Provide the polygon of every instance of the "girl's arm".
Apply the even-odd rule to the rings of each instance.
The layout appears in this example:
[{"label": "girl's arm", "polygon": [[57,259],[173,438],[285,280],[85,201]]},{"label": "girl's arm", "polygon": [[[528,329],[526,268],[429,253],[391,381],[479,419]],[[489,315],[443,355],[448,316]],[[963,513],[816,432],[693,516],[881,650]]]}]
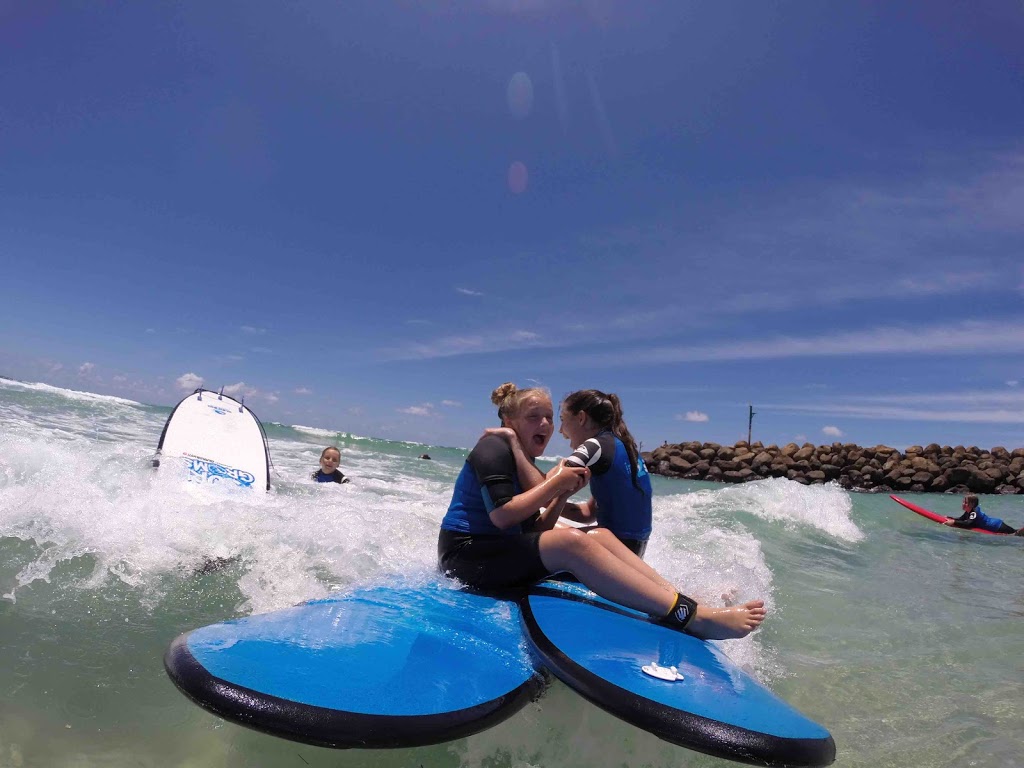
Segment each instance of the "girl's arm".
[{"label": "girl's arm", "polygon": [[596,499],[591,497],[586,501],[579,504],[570,502],[566,502],[561,512],[561,516],[579,523],[592,523],[595,519],[595,513],[597,505]]},{"label": "girl's arm", "polygon": [[531,488],[515,496],[504,504],[490,511],[489,516],[494,525],[501,529],[523,522],[533,516],[545,505],[549,506],[533,526],[545,530],[543,526],[549,524],[552,528],[565,502],[558,503],[558,498],[563,496],[567,498],[585,485],[588,479],[588,471],[584,468],[566,466],[562,461],[543,481]]},{"label": "girl's arm", "polygon": [[530,489],[543,482],[546,477],[527,456],[515,431],[507,427],[487,428],[484,433],[498,435],[505,439],[509,444],[515,459],[517,475],[521,486],[525,489]]},{"label": "girl's arm", "polygon": [[531,531],[544,531],[553,529],[567,507],[566,501],[571,493],[566,493],[558,497],[554,500],[538,514],[531,526]]}]

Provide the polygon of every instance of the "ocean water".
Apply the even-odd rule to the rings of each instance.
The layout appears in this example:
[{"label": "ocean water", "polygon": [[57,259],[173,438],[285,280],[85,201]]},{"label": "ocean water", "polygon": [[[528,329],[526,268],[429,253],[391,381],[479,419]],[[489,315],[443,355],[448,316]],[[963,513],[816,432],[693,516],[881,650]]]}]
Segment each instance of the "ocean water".
[{"label": "ocean water", "polygon": [[[436,533],[465,450],[363,438],[305,426],[266,424],[274,466],[272,492],[254,493],[193,484],[172,472],[154,472],[149,464],[169,409],[91,394],[0,380],[0,766],[87,767],[369,766],[375,768],[637,766],[719,766],[727,762],[675,747],[620,722],[555,681],[544,697],[496,728],[456,742],[418,749],[337,751],[288,742],[225,722],[191,704],[172,686],[161,665],[165,646],[183,631],[224,619],[281,608],[336,591],[395,577],[434,579]],[[1024,540],[952,531],[919,518],[882,496],[850,494],[834,486],[805,487],[779,479],[727,487],[655,477],[655,530],[646,559],[690,594],[712,603],[762,597],[772,610],[763,628],[749,638],[720,644],[731,657],[781,696],[832,731],[838,750],[836,765],[914,768],[1022,766],[1024,757]],[[339,444],[349,485],[316,486],[307,480],[324,445]],[[1019,497],[992,497],[982,505],[1014,526],[1024,524],[1024,504]],[[916,502],[941,512],[958,514],[958,497],[918,495]],[[215,557],[232,560],[225,569],[203,574],[202,564]]]}]

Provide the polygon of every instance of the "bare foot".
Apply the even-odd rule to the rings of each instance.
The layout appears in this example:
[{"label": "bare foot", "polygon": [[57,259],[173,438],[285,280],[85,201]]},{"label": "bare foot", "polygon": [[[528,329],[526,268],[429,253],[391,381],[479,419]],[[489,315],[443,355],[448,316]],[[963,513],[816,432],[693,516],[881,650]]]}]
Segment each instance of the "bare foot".
[{"label": "bare foot", "polygon": [[720,608],[698,605],[696,612],[685,631],[690,634],[705,640],[720,639],[738,639],[746,636],[762,623],[767,613],[762,600],[753,600],[741,606]]}]

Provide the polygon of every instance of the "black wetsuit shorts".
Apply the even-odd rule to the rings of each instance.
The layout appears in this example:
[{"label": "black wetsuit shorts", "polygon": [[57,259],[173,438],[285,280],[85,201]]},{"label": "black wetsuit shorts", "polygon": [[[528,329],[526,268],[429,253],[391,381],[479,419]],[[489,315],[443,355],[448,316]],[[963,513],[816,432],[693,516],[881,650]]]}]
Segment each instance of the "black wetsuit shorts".
[{"label": "black wetsuit shorts", "polygon": [[478,589],[490,590],[525,587],[540,581],[551,573],[542,562],[539,549],[540,532],[535,532],[505,535],[470,534],[443,529],[439,533],[438,546],[439,566],[442,572]]}]

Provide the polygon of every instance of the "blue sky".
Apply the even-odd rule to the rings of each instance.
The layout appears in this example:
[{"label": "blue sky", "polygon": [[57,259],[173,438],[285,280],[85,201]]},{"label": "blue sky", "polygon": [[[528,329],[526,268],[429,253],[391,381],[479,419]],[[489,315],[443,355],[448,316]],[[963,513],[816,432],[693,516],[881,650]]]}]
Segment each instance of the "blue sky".
[{"label": "blue sky", "polygon": [[754,438],[767,442],[1024,445],[1024,9],[1019,2],[821,3],[426,0],[419,2],[22,3],[0,5],[0,375],[171,405],[198,383],[242,393],[262,419],[465,447],[494,419],[488,393],[505,380],[546,385],[557,398],[579,387],[619,392],[629,424],[645,447],[691,439],[730,442],[746,437],[748,404],[755,405]]}]

